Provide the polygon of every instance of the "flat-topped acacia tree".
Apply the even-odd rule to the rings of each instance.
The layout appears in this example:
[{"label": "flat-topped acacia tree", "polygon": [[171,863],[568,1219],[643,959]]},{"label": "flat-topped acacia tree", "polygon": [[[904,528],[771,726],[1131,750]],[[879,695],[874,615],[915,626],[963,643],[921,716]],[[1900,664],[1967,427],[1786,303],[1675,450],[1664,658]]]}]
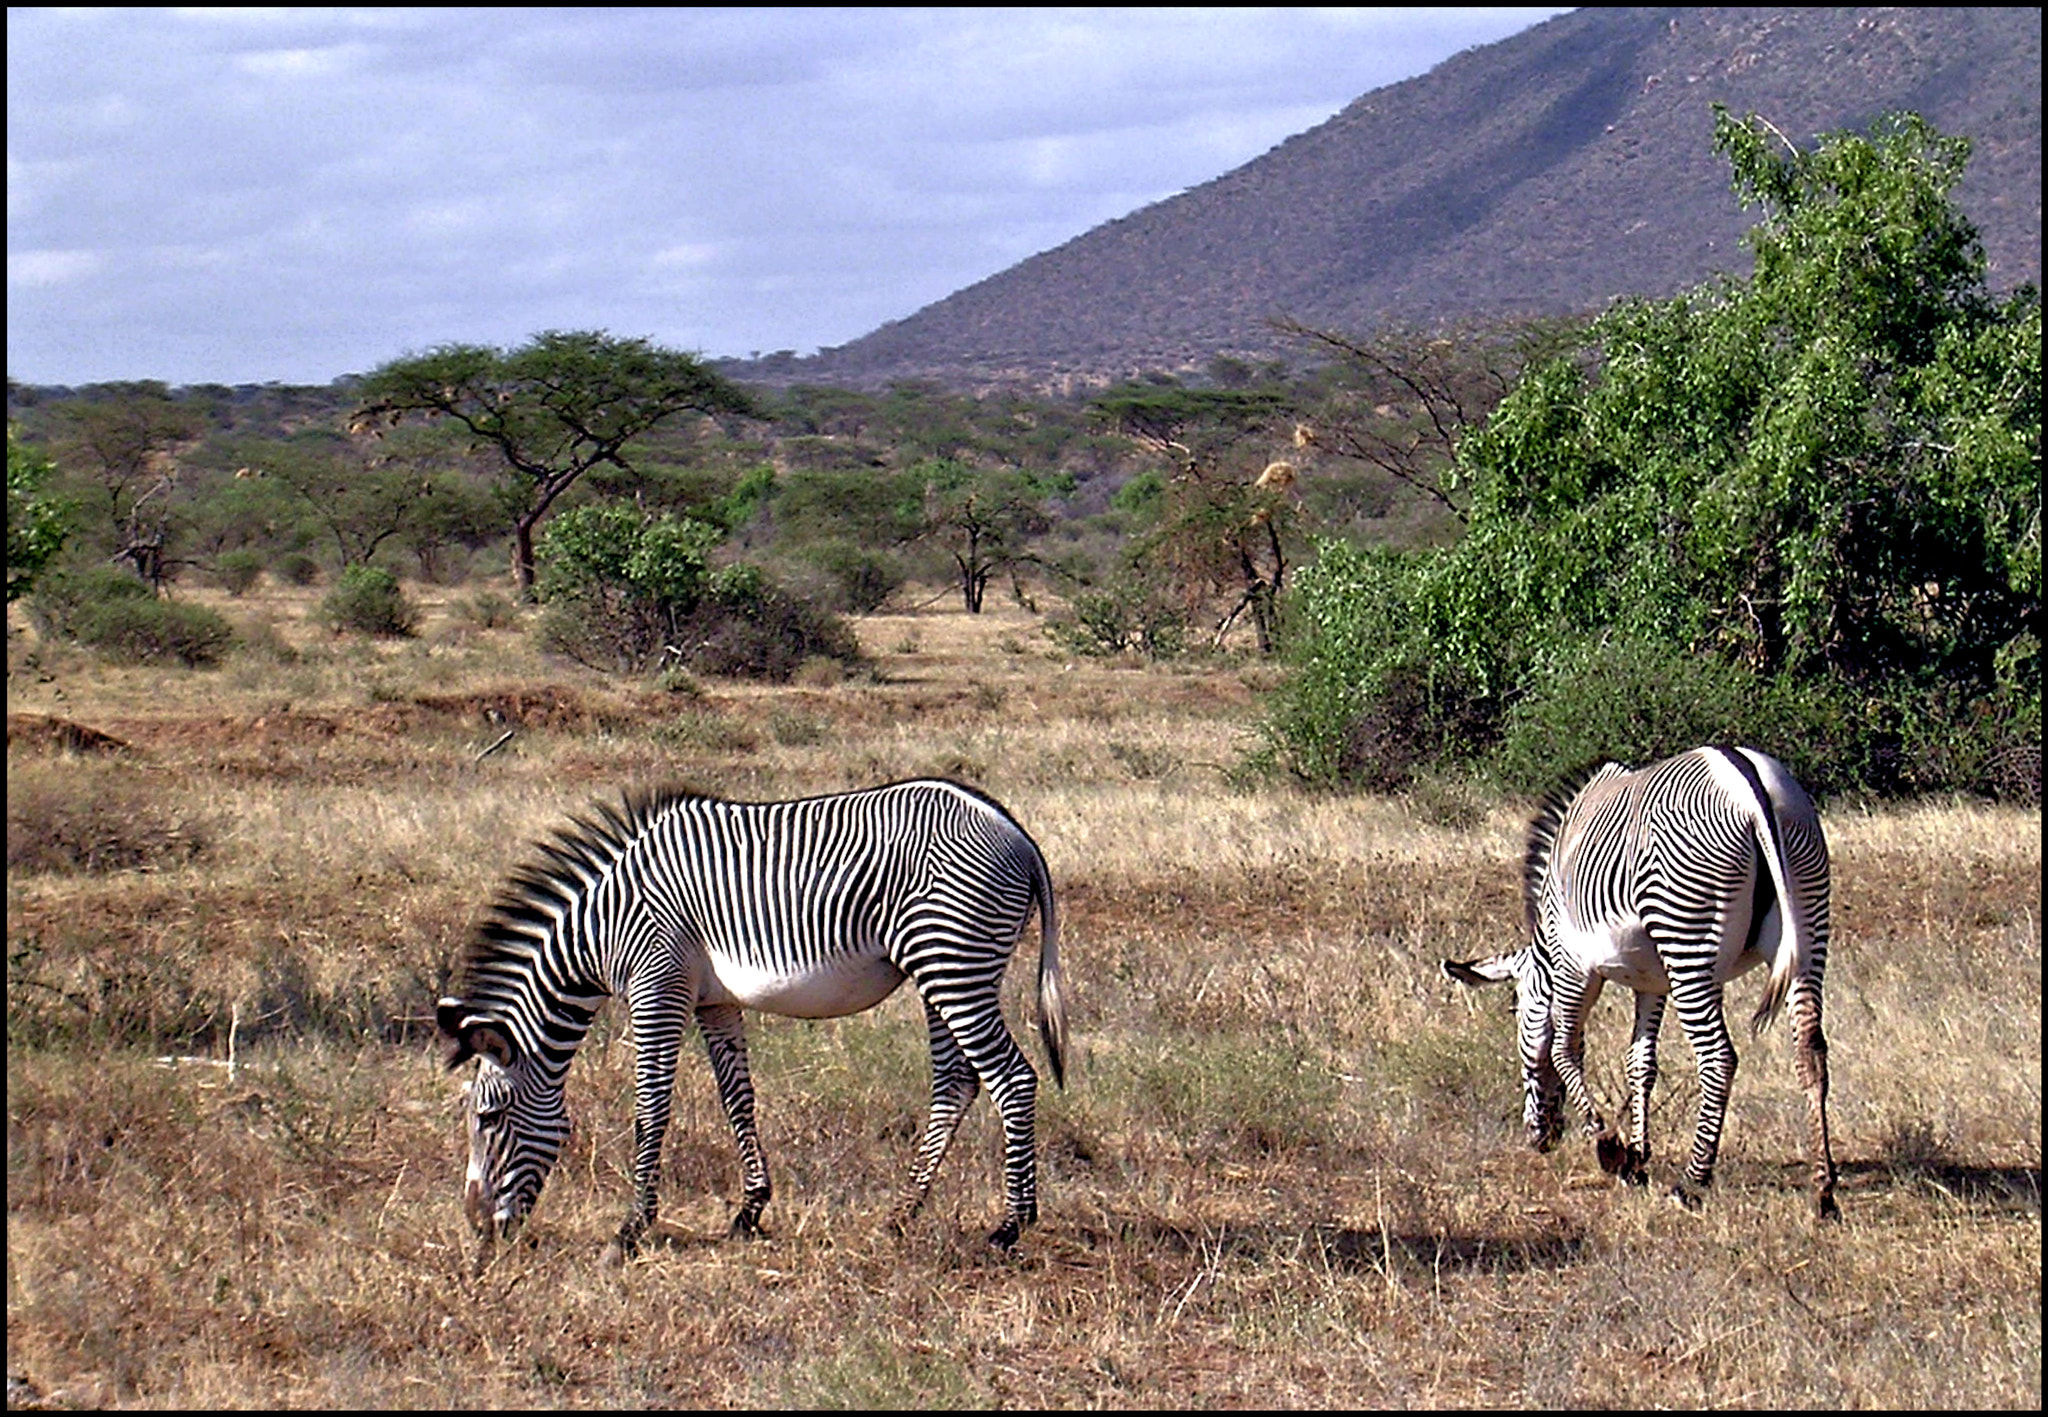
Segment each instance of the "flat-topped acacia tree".
[{"label": "flat-topped acacia tree", "polygon": [[521,489],[515,504],[513,570],[522,595],[534,587],[534,532],[555,501],[587,471],[606,462],[631,472],[625,453],[631,442],[670,418],[687,413],[759,416],[750,396],[689,354],[660,347],[644,339],[613,337],[602,331],[545,331],[518,349],[503,351],[478,345],[450,344],[384,364],[364,377],[355,425],[359,429],[387,418],[394,425],[409,415],[452,420],[497,452]]}]

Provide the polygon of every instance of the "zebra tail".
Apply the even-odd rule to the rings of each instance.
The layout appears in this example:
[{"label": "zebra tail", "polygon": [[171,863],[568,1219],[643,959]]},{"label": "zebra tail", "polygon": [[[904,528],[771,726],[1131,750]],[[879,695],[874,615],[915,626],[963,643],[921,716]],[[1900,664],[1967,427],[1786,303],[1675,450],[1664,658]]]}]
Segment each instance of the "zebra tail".
[{"label": "zebra tail", "polygon": [[1055,1082],[1064,1090],[1067,1030],[1060,963],[1058,953],[1058,930],[1052,883],[1041,854],[1038,859],[1033,891],[1041,927],[1038,985],[1038,1026]]},{"label": "zebra tail", "polygon": [[1782,922],[1780,945],[1765,991],[1751,1019],[1751,1036],[1758,1036],[1774,1022],[1785,1004],[1792,983],[1803,970],[1811,948],[1810,931],[1801,900],[1792,887],[1790,865],[1780,823],[1768,793],[1752,765],[1739,752],[1731,755],[1741,766],[1752,788],[1757,812],[1756,829],[1763,856],[1778,899]]}]

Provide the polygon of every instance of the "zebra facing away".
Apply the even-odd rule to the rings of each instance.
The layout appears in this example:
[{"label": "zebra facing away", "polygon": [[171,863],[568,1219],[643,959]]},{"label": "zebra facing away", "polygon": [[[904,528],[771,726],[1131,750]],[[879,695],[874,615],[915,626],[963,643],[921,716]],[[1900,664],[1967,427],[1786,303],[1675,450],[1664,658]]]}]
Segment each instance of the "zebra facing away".
[{"label": "zebra facing away", "polygon": [[[1828,1069],[1822,1022],[1822,984],[1829,933],[1830,883],[1828,849],[1814,803],[1781,763],[1756,749],[1703,747],[1634,772],[1611,762],[1573,778],[1549,796],[1528,829],[1523,875],[1526,946],[1474,962],[1442,961],[1449,978],[1474,986],[1514,980],[1528,1138],[1547,1151],[1561,1134],[1560,1101],[1570,1099],[1605,1169],[1637,1184],[1647,1179],[1649,1098],[1657,1076],[1657,1038],[1667,1001],[1674,1003],[1697,1063],[1701,1102],[1691,1156],[1672,1197],[1691,1207],[1710,1184],[1737,1059],[1723,1013],[1723,986],[1758,963],[1768,966],[1766,991],[1750,1023],[1757,1034],[1789,1004],[1798,1074],[1806,1093],[1814,1204],[1822,1219],[1839,1215],[1826,1112]],[[1583,1026],[1604,985],[1613,980],[1635,992],[1634,1029],[1627,1063],[1633,1143],[1613,1135],[1589,1096],[1583,1069]]]},{"label": "zebra facing away", "polygon": [[979,1087],[986,1086],[1002,1118],[1007,1215],[990,1242],[1007,1249],[1036,1218],[1035,1075],[1000,1013],[999,988],[1009,958],[1034,907],[1039,918],[1038,1024],[1055,1080],[1064,1082],[1065,1025],[1053,890],[1042,852],[995,801],[955,782],[931,779],[790,801],[737,802],[672,790],[633,793],[569,821],[511,874],[460,958],[456,996],[439,1000],[437,1022],[451,1043],[449,1069],[475,1056],[478,1070],[465,1090],[470,1151],[463,1206],[485,1249],[530,1212],[568,1133],[564,1076],[605,996],[624,997],[637,1050],[633,1202],[606,1256],[615,1261],[632,1251],[657,1217],[660,1151],[670,1115],[681,1037],[692,1018],[701,1033],[742,1164],[743,1199],[730,1228],[739,1237],[756,1234],[772,1188],[756,1129],[741,1009],[809,1018],[841,1017],[876,1006],[908,976],[923,1002],[933,1071],[929,1118],[895,1222],[901,1225],[923,1204],[942,1158]]}]

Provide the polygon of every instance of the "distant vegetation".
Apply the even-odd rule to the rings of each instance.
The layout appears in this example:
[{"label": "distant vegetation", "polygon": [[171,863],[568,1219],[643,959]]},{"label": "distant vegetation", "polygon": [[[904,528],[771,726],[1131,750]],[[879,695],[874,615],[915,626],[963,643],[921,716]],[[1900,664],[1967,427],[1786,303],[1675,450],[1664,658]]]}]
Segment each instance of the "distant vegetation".
[{"label": "distant vegetation", "polygon": [[1043,614],[1052,643],[1069,655],[1148,658],[1244,653],[1286,666],[1250,764],[1326,788],[1387,790],[1475,778],[1532,790],[1577,757],[1649,758],[1705,740],[1748,739],[1773,749],[1820,791],[2039,797],[2039,304],[2034,288],[1994,298],[1975,230],[1950,201],[1968,146],[1904,114],[1797,151],[1761,122],[1724,119],[1716,134],[1742,204],[1760,208],[1755,272],[1661,301],[1622,301],[1597,320],[1493,321],[1356,335],[1289,325],[1302,368],[1217,356],[1201,378],[1149,377],[1060,397],[899,384],[879,394],[815,387],[746,391],[688,357],[597,332],[546,332],[512,352],[453,346],[322,388],[105,385],[70,391],[10,387],[10,600],[26,592],[38,626],[130,658],[219,663],[229,634],[177,604],[183,585],[327,584],[323,615],[336,634],[407,635],[412,615],[397,577],[444,586],[511,562],[544,609],[533,630],[548,651],[623,675],[707,673],[787,680],[811,660],[858,668],[844,617],[935,595],[979,614],[990,591]]}]

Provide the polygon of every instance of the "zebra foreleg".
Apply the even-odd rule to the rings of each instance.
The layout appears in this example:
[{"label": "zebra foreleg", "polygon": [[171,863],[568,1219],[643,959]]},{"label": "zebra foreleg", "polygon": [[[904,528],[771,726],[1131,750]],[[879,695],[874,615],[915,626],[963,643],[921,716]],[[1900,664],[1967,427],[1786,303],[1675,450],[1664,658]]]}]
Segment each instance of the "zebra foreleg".
[{"label": "zebra foreleg", "polygon": [[1584,1075],[1584,1022],[1605,984],[1599,975],[1574,976],[1574,971],[1560,968],[1554,977],[1553,1016],[1554,1037],[1552,1059],[1567,1101],[1580,1118],[1584,1134],[1597,1140],[1605,1166],[1609,1146],[1614,1144],[1612,1133],[1591,1097]]},{"label": "zebra foreleg", "polygon": [[1658,1036],[1667,1000],[1665,994],[1635,993],[1635,1014],[1632,1039],[1627,1062],[1627,1073],[1630,1090],[1630,1134],[1633,1140],[1620,1145],[1618,1165],[1610,1169],[1628,1184],[1641,1185],[1647,1183],[1650,1154],[1649,1105],[1658,1074],[1657,1058]]},{"label": "zebra foreleg", "polygon": [[634,1253],[659,1214],[660,1155],[671,1115],[676,1059],[676,1041],[673,1031],[649,1027],[644,1030],[636,1018],[634,1031],[638,1048],[636,1068],[636,1105],[634,1129],[634,1198],[626,1218],[603,1255],[606,1266],[615,1266]]},{"label": "zebra foreleg", "polygon": [[900,1233],[926,1201],[935,1176],[964,1115],[978,1093],[979,1081],[940,1014],[928,1002],[925,1006],[932,1071],[932,1082],[929,1120],[915,1160],[907,1191],[889,1215],[889,1224]]},{"label": "zebra foreleg", "polygon": [[735,1138],[742,1170],[743,1200],[730,1225],[730,1236],[750,1239],[767,1235],[759,1220],[773,1193],[755,1122],[755,1102],[748,1064],[742,1015],[737,1004],[699,1007],[697,1016],[728,1123]]}]

